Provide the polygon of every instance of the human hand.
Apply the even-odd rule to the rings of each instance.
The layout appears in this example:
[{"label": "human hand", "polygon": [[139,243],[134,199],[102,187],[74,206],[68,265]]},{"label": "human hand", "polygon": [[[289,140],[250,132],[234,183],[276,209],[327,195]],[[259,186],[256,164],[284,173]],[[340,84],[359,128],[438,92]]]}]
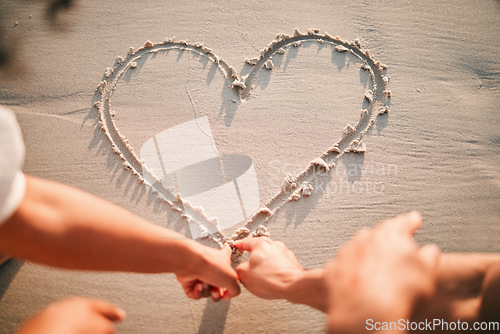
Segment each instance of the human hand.
[{"label": "human hand", "polygon": [[203,246],[197,258],[199,260],[194,269],[186,273],[176,274],[178,280],[181,284],[187,296],[193,299],[198,299],[210,296],[215,301],[222,299],[226,300],[237,296],[240,292],[237,275],[231,266],[231,255],[232,251],[229,245],[225,244],[222,249],[218,250],[209,247]]},{"label": "human hand", "polygon": [[293,252],[286,247],[286,245],[279,241],[274,241],[267,237],[259,237],[257,238],[249,237],[235,242],[235,247],[243,251],[247,251],[252,253],[248,261],[237,266],[237,272],[240,280],[251,293],[261,298],[270,299],[274,299],[287,298],[290,286],[304,271]]},{"label": "human hand", "polygon": [[122,309],[117,307],[102,300],[79,297],[69,299],[52,304],[47,307],[34,317],[23,325],[18,334],[45,333],[56,334],[103,334],[114,333],[114,323],[125,319],[125,313]]},{"label": "human hand", "polygon": [[438,260],[440,256],[440,250],[435,246],[431,245],[419,248],[412,237],[414,233],[421,225],[421,216],[415,211],[383,222],[371,229],[359,231],[349,242],[340,248],[336,257],[325,267],[325,278],[329,293],[328,315],[329,329],[332,333],[358,333],[366,330],[365,323],[369,318],[375,321],[396,321],[409,318],[416,303],[420,300],[430,297],[434,293]]},{"label": "human hand", "polygon": [[249,291],[259,297],[267,299],[285,299],[291,302],[308,305],[326,313],[327,301],[325,297],[326,293],[323,276],[323,268],[319,269],[305,270],[301,265],[292,251],[283,243],[279,241],[274,241],[266,237],[262,237],[254,238],[250,237],[235,242],[235,247],[243,251],[248,251],[252,253],[248,262],[238,265],[237,270],[240,281],[242,282]]}]

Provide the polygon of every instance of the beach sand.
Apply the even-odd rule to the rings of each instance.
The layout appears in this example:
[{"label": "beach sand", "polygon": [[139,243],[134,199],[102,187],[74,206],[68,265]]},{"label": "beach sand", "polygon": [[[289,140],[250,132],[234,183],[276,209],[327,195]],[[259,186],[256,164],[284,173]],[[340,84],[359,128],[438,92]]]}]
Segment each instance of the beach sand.
[{"label": "beach sand", "polygon": [[[191,236],[219,210],[215,203],[204,208],[205,216],[194,217],[196,210],[178,212],[175,196],[180,187],[182,197],[203,201],[203,195],[192,189],[212,177],[204,175],[184,186],[180,166],[188,167],[203,162],[202,153],[214,158],[235,155],[244,180],[234,170],[225,170],[224,179],[238,180],[236,206],[242,210],[220,222],[235,222],[220,230],[228,238],[266,204],[273,215],[259,214],[251,228],[265,223],[272,237],[287,243],[307,269],[323,266],[355,231],[397,214],[414,209],[421,211],[425,222],[416,237],[419,243],[436,243],[446,252],[499,252],[500,227],[500,143],[499,84],[499,5],[497,1],[440,3],[395,1],[306,3],[298,1],[248,2],[237,4],[214,2],[151,1],[145,5],[110,1],[104,2],[81,1],[63,18],[68,24],[63,32],[56,32],[45,23],[40,4],[17,4],[10,28],[22,38],[21,54],[32,72],[13,82],[1,81],[0,103],[15,110],[27,146],[25,173],[75,186],[119,205],[153,222]],[[325,318],[319,311],[281,301],[262,301],[246,291],[230,302],[193,301],[185,297],[174,276],[69,272],[11,260],[0,268],[0,333],[10,333],[23,321],[49,303],[75,294],[106,299],[127,310],[128,319],[117,327],[123,333],[323,332]],[[172,160],[178,168],[171,174],[147,160],[156,177],[175,175],[171,192],[149,193],[160,188],[147,178],[123,142],[115,155],[112,143],[97,123],[104,120],[104,127],[114,123],[139,158],[142,145],[162,132],[197,119],[193,132],[198,134],[206,149],[184,154],[189,164]],[[300,44],[264,51],[266,68],[252,66],[244,61],[257,57],[281,33],[293,36],[296,27],[302,35],[315,28],[310,37],[328,34],[347,42],[360,41],[352,46],[388,66],[378,76],[387,78],[386,97],[378,84],[371,104],[365,95],[375,81],[363,67],[367,59],[337,48],[327,40],[304,36]],[[114,62],[120,55],[129,67],[112,88],[111,107],[101,109],[107,119],[102,119],[94,102],[106,100],[96,87],[111,74],[107,68],[120,67]],[[146,53],[137,59],[127,58],[130,46],[139,50],[148,41],[156,44],[173,37],[189,45]],[[303,180],[284,192],[282,182],[289,172],[292,181],[309,166],[314,160],[314,176],[306,179],[313,191],[300,191]],[[350,145],[357,132],[339,145],[341,154],[322,155],[340,141],[347,124],[365,131],[360,144]],[[326,173],[317,157],[321,156],[333,164]],[[367,129],[359,116],[373,117],[374,123]],[[210,239],[221,240],[215,232],[202,242],[216,246]],[[252,87],[232,88],[234,82],[251,83]],[[178,148],[183,146],[172,137],[164,142]],[[220,193],[232,201],[233,188]],[[390,111],[377,116],[380,106],[387,106]],[[200,42],[217,56],[202,52]],[[286,200],[297,190],[296,200]],[[235,67],[235,79],[228,66]],[[241,167],[248,157],[252,163]]]}]

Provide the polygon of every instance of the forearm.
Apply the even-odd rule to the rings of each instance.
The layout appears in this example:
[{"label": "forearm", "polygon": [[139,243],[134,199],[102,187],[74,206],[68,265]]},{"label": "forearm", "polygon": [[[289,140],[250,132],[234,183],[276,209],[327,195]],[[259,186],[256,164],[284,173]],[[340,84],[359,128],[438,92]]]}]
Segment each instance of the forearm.
[{"label": "forearm", "polygon": [[27,177],[27,185],[25,198],[14,215],[0,227],[0,251],[16,257],[48,265],[71,269],[146,272],[178,272],[190,265],[195,265],[201,245],[177,233],[150,223],[111,203],[79,190],[53,182]]},{"label": "forearm", "polygon": [[[492,309],[483,304],[490,299],[484,297],[490,296],[492,287],[490,282],[486,279],[492,276],[492,272],[500,263],[500,254],[473,254],[449,253],[442,255],[438,269],[437,289],[436,293],[432,299],[421,305],[415,310],[414,319],[418,320],[427,318],[428,319],[438,318],[447,321],[454,321],[458,319],[471,322],[480,320],[481,312],[487,312]],[[494,278],[491,282],[495,282]]]},{"label": "forearm", "polygon": [[323,312],[327,313],[327,293],[323,275],[323,268],[317,268],[319,269],[305,270],[292,281],[286,289],[285,295],[285,299],[293,303],[302,304],[315,308]]}]

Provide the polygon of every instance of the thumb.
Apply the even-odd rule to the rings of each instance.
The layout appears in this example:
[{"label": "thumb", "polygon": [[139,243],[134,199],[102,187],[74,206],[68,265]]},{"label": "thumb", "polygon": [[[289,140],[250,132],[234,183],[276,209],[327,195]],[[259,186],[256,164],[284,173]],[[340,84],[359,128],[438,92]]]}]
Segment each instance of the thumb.
[{"label": "thumb", "polygon": [[219,250],[230,259],[228,260],[231,261],[232,250],[228,243],[225,243],[221,249]]},{"label": "thumb", "polygon": [[118,307],[103,300],[95,299],[91,301],[93,309],[100,314],[111,321],[116,322],[121,321],[125,319],[126,315],[125,311],[119,307]]},{"label": "thumb", "polygon": [[236,268],[238,278],[244,285],[247,277],[247,273],[249,272],[249,263],[247,262],[246,262],[239,264]]}]

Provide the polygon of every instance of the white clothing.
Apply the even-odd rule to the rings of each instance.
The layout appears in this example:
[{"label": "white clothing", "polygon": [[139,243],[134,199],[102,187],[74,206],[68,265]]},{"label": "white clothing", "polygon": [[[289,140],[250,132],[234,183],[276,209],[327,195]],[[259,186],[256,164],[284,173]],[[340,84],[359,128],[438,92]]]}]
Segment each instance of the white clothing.
[{"label": "white clothing", "polygon": [[24,162],[25,150],[20,128],[13,112],[5,107],[0,106],[0,225],[16,211],[24,197],[26,185],[25,177],[22,171],[22,167]]}]

